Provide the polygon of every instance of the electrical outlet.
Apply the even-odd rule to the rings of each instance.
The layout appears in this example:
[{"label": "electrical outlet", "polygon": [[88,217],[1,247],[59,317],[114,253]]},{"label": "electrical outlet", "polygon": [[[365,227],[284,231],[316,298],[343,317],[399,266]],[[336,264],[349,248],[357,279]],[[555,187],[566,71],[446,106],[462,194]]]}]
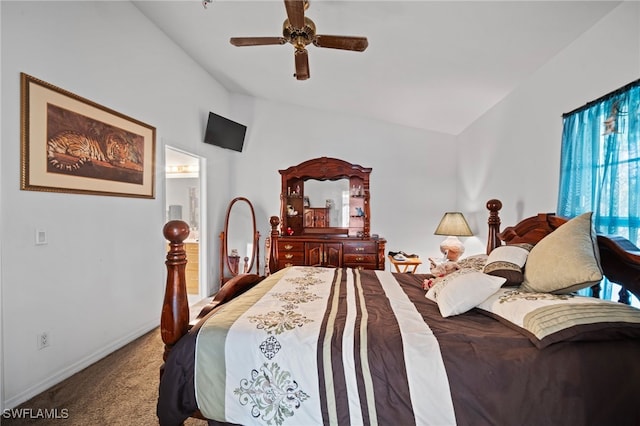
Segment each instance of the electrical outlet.
[{"label": "electrical outlet", "polygon": [[50,338],[48,333],[47,332],[43,332],[37,336],[38,338],[37,342],[38,348],[39,349],[43,349],[49,346],[50,344]]},{"label": "electrical outlet", "polygon": [[38,245],[44,245],[48,244],[47,237],[47,233],[45,229],[36,229],[35,232],[35,244]]}]

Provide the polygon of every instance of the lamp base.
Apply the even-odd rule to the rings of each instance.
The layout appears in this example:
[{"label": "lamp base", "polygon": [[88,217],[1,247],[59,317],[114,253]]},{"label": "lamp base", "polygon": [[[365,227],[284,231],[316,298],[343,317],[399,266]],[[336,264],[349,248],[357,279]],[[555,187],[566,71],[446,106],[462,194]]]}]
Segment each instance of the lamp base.
[{"label": "lamp base", "polygon": [[454,262],[458,260],[465,250],[463,243],[455,236],[448,236],[440,245],[440,249],[443,254],[447,260]]}]

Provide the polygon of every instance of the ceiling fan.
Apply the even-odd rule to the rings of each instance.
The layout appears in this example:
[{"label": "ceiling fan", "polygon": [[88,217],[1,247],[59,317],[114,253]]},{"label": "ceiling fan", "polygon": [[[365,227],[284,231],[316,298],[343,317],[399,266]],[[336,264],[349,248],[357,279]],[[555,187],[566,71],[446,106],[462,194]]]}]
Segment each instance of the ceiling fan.
[{"label": "ceiling fan", "polygon": [[235,46],[248,46],[284,44],[288,42],[294,46],[295,72],[294,76],[299,80],[307,80],[310,76],[308,57],[306,46],[312,44],[318,47],[357,51],[364,51],[368,45],[367,37],[326,35],[316,34],[316,27],[313,21],[304,15],[305,11],[309,6],[309,0],[284,0],[287,16],[283,24],[283,37],[232,37],[229,42]]}]

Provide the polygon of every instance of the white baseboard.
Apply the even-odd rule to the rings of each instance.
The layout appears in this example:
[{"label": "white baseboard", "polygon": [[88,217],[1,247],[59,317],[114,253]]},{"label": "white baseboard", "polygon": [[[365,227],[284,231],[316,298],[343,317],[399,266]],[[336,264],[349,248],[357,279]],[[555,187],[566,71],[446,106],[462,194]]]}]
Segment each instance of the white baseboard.
[{"label": "white baseboard", "polygon": [[98,361],[159,326],[157,320],[150,322],[125,336],[114,341],[99,350],[67,367],[11,398],[4,401],[3,405],[4,409],[11,409],[52,387]]}]

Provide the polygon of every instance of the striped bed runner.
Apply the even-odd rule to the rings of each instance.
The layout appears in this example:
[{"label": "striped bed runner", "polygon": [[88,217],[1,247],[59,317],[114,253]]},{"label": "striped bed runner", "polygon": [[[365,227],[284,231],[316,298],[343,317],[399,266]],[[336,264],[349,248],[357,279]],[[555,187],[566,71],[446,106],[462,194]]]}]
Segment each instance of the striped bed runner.
[{"label": "striped bed runner", "polygon": [[424,424],[454,425],[455,419],[446,373],[437,340],[413,304],[390,272],[324,268],[293,267],[279,271],[245,294],[232,301],[203,325],[197,341],[195,382],[198,407],[207,418],[240,424],[299,425],[397,425]]}]

